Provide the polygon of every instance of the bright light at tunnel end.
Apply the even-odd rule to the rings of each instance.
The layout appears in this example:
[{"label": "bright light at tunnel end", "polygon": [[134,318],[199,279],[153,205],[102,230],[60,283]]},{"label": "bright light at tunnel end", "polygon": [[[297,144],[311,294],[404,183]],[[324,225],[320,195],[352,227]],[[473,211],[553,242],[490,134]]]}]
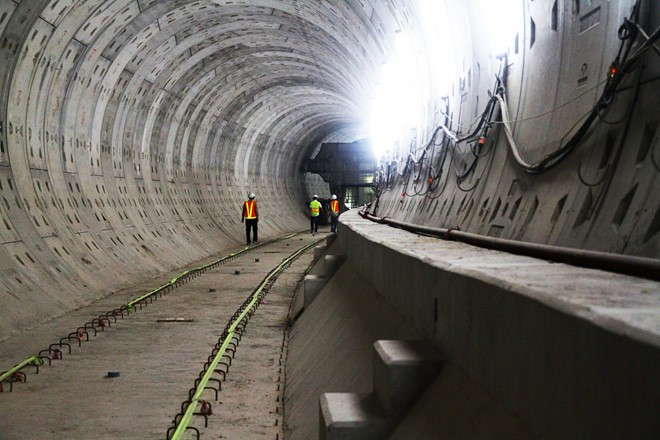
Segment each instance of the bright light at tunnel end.
[{"label": "bright light at tunnel end", "polygon": [[[436,96],[450,96],[459,71],[457,65],[463,57],[460,52],[471,45],[461,40],[466,33],[456,32],[459,24],[450,21],[448,3],[443,0],[417,0],[416,4],[419,20],[417,30],[410,34],[403,28],[393,35],[393,49],[387,62],[383,64],[378,81],[374,88],[372,101],[368,106],[368,115],[363,122],[375,155],[380,160],[386,160],[401,153],[405,155],[412,139],[416,143],[423,142],[429,125],[435,125],[435,121],[431,121],[433,112],[438,110],[428,108],[428,103]],[[523,0],[484,1],[483,17],[488,24],[479,40],[473,43],[488,45],[492,55],[496,57],[511,50],[517,33],[523,29]]]},{"label": "bright light at tunnel end", "polygon": [[505,54],[512,47],[516,34],[522,29],[523,11],[523,4],[522,0],[504,0],[492,1],[493,0],[484,2],[484,7],[488,17],[492,17],[487,21],[488,25],[488,37],[492,54],[496,55]]},{"label": "bright light at tunnel end", "polygon": [[373,98],[364,122],[374,153],[379,160],[387,159],[408,146],[412,133],[422,132],[428,123],[425,116],[429,101],[433,95],[447,95],[455,76],[454,59],[454,42],[445,2],[440,0],[418,0],[417,4],[420,19],[418,31],[409,34],[404,28],[393,35],[393,50],[388,60],[383,64],[378,82],[374,87]]},{"label": "bright light at tunnel end", "polygon": [[402,31],[395,36],[394,54],[390,60],[383,65],[379,83],[376,85],[367,123],[371,145],[378,159],[395,151],[400,138],[405,137],[405,131],[416,124],[423,101],[422,82],[420,78],[421,70],[419,64],[419,58],[411,39],[407,33]]}]

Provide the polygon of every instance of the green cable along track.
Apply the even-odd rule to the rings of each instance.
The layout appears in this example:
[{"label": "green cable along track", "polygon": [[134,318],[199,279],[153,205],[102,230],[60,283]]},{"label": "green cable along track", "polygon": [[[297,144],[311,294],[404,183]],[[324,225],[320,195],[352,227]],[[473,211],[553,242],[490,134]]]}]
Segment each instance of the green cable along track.
[{"label": "green cable along track", "polygon": [[307,245],[295,252],[285,259],[277,266],[269,272],[256,289],[252,293],[240,309],[240,313],[232,318],[216,346],[220,345],[217,353],[206,369],[201,379],[198,384],[187,408],[176,427],[171,429],[175,429],[172,437],[167,437],[173,440],[177,440],[181,439],[189,425],[191,419],[196,410],[202,394],[207,386],[208,382],[226,351],[232,339],[235,336],[237,325],[247,317],[250,312],[263,298],[267,290],[284,270],[301,255],[325,239],[319,239]]},{"label": "green cable along track", "polygon": [[[208,269],[231,260],[243,254],[266,245],[292,238],[299,234],[299,232],[289,234],[255,245],[246,247],[238,251],[206,264],[186,271],[176,276],[166,283],[144,294],[122,306],[117,310],[122,310],[128,313],[135,311],[135,305],[140,303],[170,288],[176,287],[179,283],[184,281],[191,276],[195,275]],[[43,356],[38,355],[33,355],[24,360],[8,370],[0,374],[0,383],[19,371],[28,366],[38,366],[44,364]]]}]

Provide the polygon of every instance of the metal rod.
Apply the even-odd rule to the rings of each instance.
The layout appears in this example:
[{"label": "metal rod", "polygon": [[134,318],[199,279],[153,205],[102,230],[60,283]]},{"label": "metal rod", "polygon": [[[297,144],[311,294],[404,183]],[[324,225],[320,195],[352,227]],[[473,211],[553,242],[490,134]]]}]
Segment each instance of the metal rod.
[{"label": "metal rod", "polygon": [[660,281],[660,260],[656,259],[571,248],[491,237],[452,229],[428,227],[386,218],[377,217],[359,210],[360,217],[382,224],[386,224],[413,232],[418,232],[446,240],[455,241],[486,248],[553,261],[561,262],[577,266],[597,269]]}]

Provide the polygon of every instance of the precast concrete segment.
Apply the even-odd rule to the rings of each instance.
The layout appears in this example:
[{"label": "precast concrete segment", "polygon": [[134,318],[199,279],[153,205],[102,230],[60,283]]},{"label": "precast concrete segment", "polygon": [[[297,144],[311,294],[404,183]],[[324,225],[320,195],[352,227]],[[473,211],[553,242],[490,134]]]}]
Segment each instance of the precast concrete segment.
[{"label": "precast concrete segment", "polygon": [[659,428],[653,402],[660,398],[660,380],[656,372],[660,359],[660,336],[658,324],[660,313],[660,282],[542,261],[425,237],[370,222],[350,211],[341,215],[338,238],[350,264],[378,290],[380,297],[401,313],[407,322],[423,333],[425,339],[431,341],[472,380],[523,421],[534,435],[544,438],[571,437],[576,431],[597,438],[646,437]]},{"label": "precast concrete segment", "polygon": [[[655,258],[660,257],[660,194],[654,188],[658,187],[658,149],[660,108],[656,104],[660,56],[645,44],[649,41],[639,31],[651,36],[660,26],[659,2],[655,1],[617,0],[562,9],[561,3],[519,2],[506,11],[497,10],[493,2],[476,1],[444,3],[453,13],[449,14],[457,78],[446,95],[435,94],[436,121],[410,136],[402,136],[401,146],[385,157],[388,165],[381,168],[377,216],[433,227],[454,228],[471,233],[515,240]],[[514,157],[525,158],[519,162],[542,163],[560,153],[567,159],[539,172],[522,166]],[[493,21],[499,12],[517,21],[490,33],[483,24]],[[505,98],[493,114],[485,111],[501,79]],[[509,41],[497,56],[493,39],[508,26],[512,31]],[[440,76],[452,60],[442,60],[435,71]],[[612,101],[604,97],[620,79],[620,84]],[[626,68],[626,52],[630,52],[635,68]],[[584,118],[594,119],[588,130],[581,129]],[[585,133],[576,143],[569,143],[577,132]],[[514,126],[512,137],[506,135],[507,126]],[[598,118],[592,112],[597,101]],[[474,130],[483,119],[482,130]],[[434,133],[443,126],[453,128]]]},{"label": "precast concrete segment", "polygon": [[[174,413],[180,405],[182,396],[186,396],[192,378],[197,377],[201,365],[231,315],[272,267],[276,266],[297,247],[313,241],[309,235],[288,244],[282,242],[236,259],[225,265],[201,275],[149,306],[99,333],[96,339],[49,367],[49,371],[42,370],[38,376],[31,375],[27,383],[17,384],[13,393],[0,393],[0,398],[5,401],[0,417],[0,438],[19,439],[35,436],[46,439],[68,435],[73,438],[131,438],[162,439]],[[242,367],[266,383],[272,381],[272,407],[257,403],[248,406],[255,420],[261,420],[264,428],[275,425],[274,413],[277,403],[276,364],[268,362],[242,366],[241,350],[255,358],[279,356],[288,298],[294,293],[286,286],[295,285],[298,275],[311,260],[311,254],[298,260],[292,273],[285,276],[286,284],[277,288],[277,308],[282,316],[262,316],[268,322],[260,331],[259,343],[250,350],[249,334],[239,349],[232,374]],[[114,295],[2,343],[0,352],[27,350],[52,337],[54,327],[68,328],[80,321],[81,316],[89,316],[136,296],[134,291]],[[246,409],[235,415],[229,414],[231,405],[216,405],[217,417],[242,417]],[[106,378],[108,371],[120,371],[119,378]],[[212,429],[221,429],[223,425],[212,419]],[[244,429],[259,429],[256,425],[249,426]],[[262,307],[270,307],[269,298]],[[275,333],[270,325],[276,323]],[[234,275],[235,270],[240,270],[240,275]]]}]

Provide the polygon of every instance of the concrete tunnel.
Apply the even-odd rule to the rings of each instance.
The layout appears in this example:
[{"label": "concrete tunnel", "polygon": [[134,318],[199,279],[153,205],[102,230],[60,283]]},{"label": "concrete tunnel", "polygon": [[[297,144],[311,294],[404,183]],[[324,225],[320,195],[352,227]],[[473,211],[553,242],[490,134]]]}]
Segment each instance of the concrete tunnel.
[{"label": "concrete tunnel", "polygon": [[[0,359],[3,372],[30,355],[22,338],[40,339],[43,326],[84,310],[113,294],[134,289],[245,246],[240,210],[248,192],[256,193],[260,211],[259,232],[262,241],[309,229],[308,205],[313,193],[328,199],[337,183],[307,171],[306,165],[329,143],[368,142],[378,158],[370,204],[341,213],[338,235],[319,250],[303,284],[318,296],[303,305],[289,333],[290,359],[282,439],[433,438],[648,439],[660,437],[660,187],[657,180],[660,169],[660,3],[651,0],[181,0],[0,0]],[[22,438],[6,424],[21,392],[0,393],[0,438]],[[84,431],[72,431],[73,438],[88,438]],[[421,369],[403,371],[412,361]]]}]

